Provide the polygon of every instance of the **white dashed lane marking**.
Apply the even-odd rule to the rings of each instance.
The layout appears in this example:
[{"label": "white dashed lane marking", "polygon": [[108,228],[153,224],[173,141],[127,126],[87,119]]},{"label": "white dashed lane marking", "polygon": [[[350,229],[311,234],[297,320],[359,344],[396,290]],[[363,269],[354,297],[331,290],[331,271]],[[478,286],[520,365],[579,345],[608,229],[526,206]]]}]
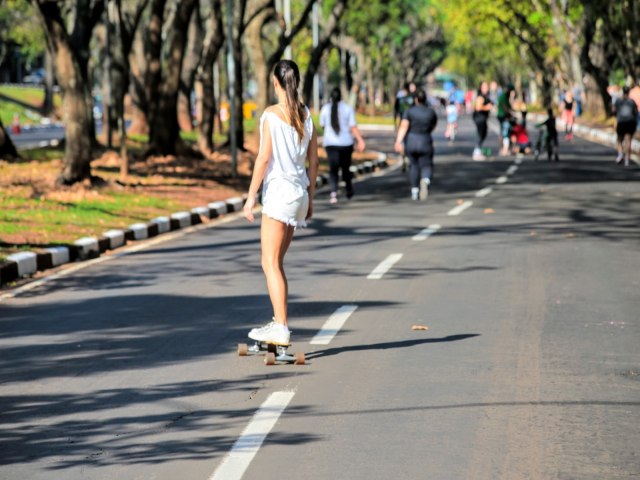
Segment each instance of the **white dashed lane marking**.
[{"label": "white dashed lane marking", "polygon": [[309,343],[313,345],[328,345],[334,337],[338,333],[352,313],[356,311],[358,307],[357,305],[345,305],[338,308],[325,323],[321,329],[313,338]]},{"label": "white dashed lane marking", "polygon": [[272,430],[280,416],[296,393],[289,391],[273,392],[258,409],[249,423],[221,463],[208,480],[240,480],[251,462],[257,453],[268,434]]},{"label": "white dashed lane marking", "polygon": [[518,166],[516,165],[512,165],[507,169],[506,174],[508,175],[512,175],[518,170]]},{"label": "white dashed lane marking", "polygon": [[448,213],[449,216],[456,216],[463,212],[474,204],[473,203],[472,201],[466,201],[451,209]]},{"label": "white dashed lane marking", "polygon": [[367,279],[374,280],[381,279],[384,274],[397,262],[402,258],[403,254],[398,253],[390,255],[377,266],[367,277]]},{"label": "white dashed lane marking", "polygon": [[497,184],[502,184],[506,183],[508,179],[507,176],[501,176],[497,178],[495,182]]},{"label": "white dashed lane marking", "polygon": [[490,187],[486,187],[476,192],[475,196],[479,198],[485,197],[492,193],[493,189]]},{"label": "white dashed lane marking", "polygon": [[434,224],[429,226],[429,227],[424,229],[420,232],[412,237],[413,242],[414,241],[422,241],[426,239],[435,233],[439,230],[440,230],[441,226],[437,224]]}]

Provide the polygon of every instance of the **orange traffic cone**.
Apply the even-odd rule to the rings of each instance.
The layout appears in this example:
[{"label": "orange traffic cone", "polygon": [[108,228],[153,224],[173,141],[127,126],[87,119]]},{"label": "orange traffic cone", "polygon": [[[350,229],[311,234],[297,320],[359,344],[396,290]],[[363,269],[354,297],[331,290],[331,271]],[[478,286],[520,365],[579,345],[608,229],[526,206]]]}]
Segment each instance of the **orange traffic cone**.
[{"label": "orange traffic cone", "polygon": [[13,134],[20,134],[21,132],[20,118],[18,113],[15,113],[13,119],[12,129],[11,130]]}]

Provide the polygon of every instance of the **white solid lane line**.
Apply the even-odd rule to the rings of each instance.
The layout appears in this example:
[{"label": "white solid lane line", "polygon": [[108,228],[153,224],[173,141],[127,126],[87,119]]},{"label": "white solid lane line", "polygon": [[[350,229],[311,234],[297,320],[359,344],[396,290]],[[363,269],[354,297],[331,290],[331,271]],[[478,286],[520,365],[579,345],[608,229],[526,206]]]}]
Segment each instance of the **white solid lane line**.
[{"label": "white solid lane line", "polygon": [[424,240],[432,235],[438,231],[441,227],[441,226],[437,224],[434,224],[429,226],[429,227],[424,229],[420,232],[412,237],[413,242],[414,241],[420,241]]},{"label": "white solid lane line", "polygon": [[512,165],[507,169],[506,174],[508,175],[512,175],[518,170],[518,166],[516,165]]},{"label": "white solid lane line", "polygon": [[313,338],[310,342],[310,344],[317,345],[328,345],[335,336],[338,333],[352,313],[356,311],[358,307],[357,305],[345,305],[338,308],[329,318],[318,333]]},{"label": "white solid lane line", "polygon": [[486,187],[476,192],[475,196],[479,198],[488,196],[494,190],[490,187]]},{"label": "white solid lane line", "polygon": [[377,280],[381,278],[394,264],[402,258],[403,254],[391,254],[376,267],[367,277],[367,279]]},{"label": "white solid lane line", "polygon": [[497,178],[495,182],[497,184],[502,184],[506,183],[508,179],[507,176],[501,176]]},{"label": "white solid lane line", "polygon": [[287,391],[273,392],[258,409],[249,423],[222,462],[208,480],[240,480],[267,436],[295,394],[295,392]]},{"label": "white solid lane line", "polygon": [[448,213],[449,216],[456,216],[458,215],[473,205],[473,201],[466,201],[451,209]]}]

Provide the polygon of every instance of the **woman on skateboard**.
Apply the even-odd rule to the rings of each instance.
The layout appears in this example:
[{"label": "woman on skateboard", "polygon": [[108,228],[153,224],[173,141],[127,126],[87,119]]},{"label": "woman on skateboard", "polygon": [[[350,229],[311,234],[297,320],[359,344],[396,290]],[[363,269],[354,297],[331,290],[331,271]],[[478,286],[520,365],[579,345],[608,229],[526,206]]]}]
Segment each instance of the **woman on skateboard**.
[{"label": "woman on skateboard", "polygon": [[[273,310],[273,321],[262,327],[252,329],[248,336],[256,341],[286,346],[290,343],[290,332],[288,328],[287,309],[288,284],[283,267],[283,261],[296,228],[307,226],[305,221],[312,217],[313,209],[313,198],[318,167],[316,134],[309,110],[300,100],[298,89],[300,81],[299,69],[292,60],[280,60],[274,69],[273,82],[278,103],[266,109],[260,120],[260,148],[255,164],[246,202],[243,209],[244,215],[249,221],[254,222],[253,211],[259,187],[262,183],[261,261]],[[308,176],[305,166],[307,159],[310,165]]]}]

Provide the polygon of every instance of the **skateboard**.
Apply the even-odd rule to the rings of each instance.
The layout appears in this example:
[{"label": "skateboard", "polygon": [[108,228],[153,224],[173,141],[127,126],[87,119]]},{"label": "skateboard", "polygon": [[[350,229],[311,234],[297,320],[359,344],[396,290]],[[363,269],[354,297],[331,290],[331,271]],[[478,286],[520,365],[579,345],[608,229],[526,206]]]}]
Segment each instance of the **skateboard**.
[{"label": "skateboard", "polygon": [[288,363],[292,363],[296,365],[301,365],[305,364],[305,355],[301,352],[297,352],[292,355],[287,353],[287,348],[291,346],[291,344],[285,346],[269,343],[256,341],[253,345],[249,346],[245,343],[239,343],[237,347],[238,356],[246,356],[254,354],[260,354],[266,351],[264,362],[267,365],[274,365],[278,362]]}]

